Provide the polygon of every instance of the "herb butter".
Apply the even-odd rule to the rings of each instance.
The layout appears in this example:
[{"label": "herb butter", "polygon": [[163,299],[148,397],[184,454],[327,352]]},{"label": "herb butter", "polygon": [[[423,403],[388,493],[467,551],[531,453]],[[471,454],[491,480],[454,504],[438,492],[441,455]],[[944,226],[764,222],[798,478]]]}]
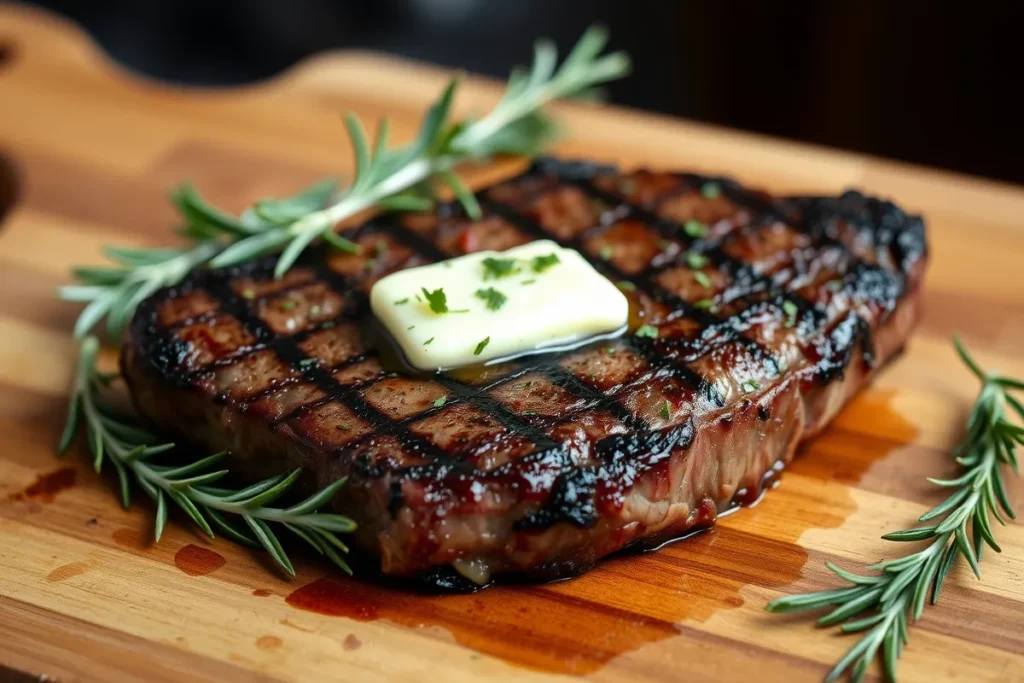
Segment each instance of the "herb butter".
[{"label": "herb butter", "polygon": [[629,304],[620,290],[597,271],[577,252],[544,239],[502,252],[479,252],[433,264],[399,271],[379,280],[370,293],[371,310],[397,343],[410,365],[421,370],[449,369],[566,345],[625,328]]}]

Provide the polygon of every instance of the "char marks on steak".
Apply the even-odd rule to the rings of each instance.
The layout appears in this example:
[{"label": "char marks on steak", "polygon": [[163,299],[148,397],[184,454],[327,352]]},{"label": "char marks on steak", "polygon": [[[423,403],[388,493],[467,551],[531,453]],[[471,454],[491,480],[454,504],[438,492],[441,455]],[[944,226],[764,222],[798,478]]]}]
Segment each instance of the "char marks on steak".
[{"label": "char marks on steak", "polygon": [[[918,316],[926,249],[923,222],[889,202],[850,192],[838,197],[775,197],[749,190],[727,179],[645,171],[622,174],[592,165],[545,160],[522,175],[478,193],[485,217],[472,222],[451,204],[435,213],[380,218],[345,233],[363,247],[361,255],[314,249],[282,279],[273,281],[270,262],[195,274],[179,286],[159,292],[138,308],[121,360],[137,406],[156,425],[210,451],[230,449],[233,468],[253,479],[302,465],[307,490],[350,477],[332,507],[358,521],[355,542],[393,576],[460,574],[480,584],[503,572],[548,579],[581,571],[605,555],[640,541],[650,544],[712,521],[742,491],[791,458],[797,443],[820,429],[880,365],[902,348]],[[628,336],[570,351],[425,378],[389,374],[361,332],[371,285],[389,272],[474,251],[507,247],[547,237],[580,251],[606,276],[622,285],[631,303],[631,331],[646,323],[658,328],[657,338]]]}]

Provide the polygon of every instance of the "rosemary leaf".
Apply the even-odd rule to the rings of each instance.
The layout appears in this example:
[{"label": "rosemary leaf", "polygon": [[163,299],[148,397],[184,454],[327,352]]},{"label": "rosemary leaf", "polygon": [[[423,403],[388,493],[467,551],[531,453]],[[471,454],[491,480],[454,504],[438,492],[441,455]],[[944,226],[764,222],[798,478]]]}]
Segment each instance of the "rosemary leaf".
[{"label": "rosemary leaf", "polygon": [[154,542],[159,543],[166,525],[167,519],[167,513],[166,500],[163,491],[158,490],[156,496],[156,509],[154,531]]},{"label": "rosemary leaf", "polygon": [[474,220],[479,220],[482,216],[482,210],[475,196],[457,175],[449,171],[441,171],[438,175],[441,180],[451,189],[454,195],[465,211],[468,217]]},{"label": "rosemary leaf", "polygon": [[294,567],[277,538],[264,521],[251,517],[247,515],[243,515],[243,519],[249,526],[257,540],[271,556],[290,576],[294,577],[296,573]]}]

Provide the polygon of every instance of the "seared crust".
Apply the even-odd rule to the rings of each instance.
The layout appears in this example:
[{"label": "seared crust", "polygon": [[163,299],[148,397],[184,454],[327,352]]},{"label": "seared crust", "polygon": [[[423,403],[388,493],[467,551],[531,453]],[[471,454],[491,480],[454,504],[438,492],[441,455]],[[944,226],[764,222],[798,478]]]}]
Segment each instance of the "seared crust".
[{"label": "seared crust", "polygon": [[[479,584],[508,571],[546,579],[578,572],[605,555],[636,542],[655,542],[708,523],[792,454],[798,442],[821,429],[879,366],[901,349],[918,317],[926,250],[923,222],[890,203],[851,192],[838,197],[773,198],[721,178],[639,171],[623,175],[585,164],[543,161],[525,174],[480,193],[485,219],[472,223],[451,205],[436,213],[375,220],[347,234],[364,247],[361,256],[314,250],[282,280],[273,281],[269,262],[194,275],[177,287],[159,292],[138,308],[121,360],[138,409],[156,425],[208,450],[231,449],[235,467],[252,479],[302,465],[308,489],[350,476],[333,507],[358,521],[357,543],[390,575],[414,575],[449,565]],[[613,281],[622,281],[631,302],[631,329],[645,323],[659,327],[658,338],[627,337],[567,352],[425,379],[387,374],[362,332],[370,286],[386,273],[472,251],[513,246],[543,236],[577,249]]]}]

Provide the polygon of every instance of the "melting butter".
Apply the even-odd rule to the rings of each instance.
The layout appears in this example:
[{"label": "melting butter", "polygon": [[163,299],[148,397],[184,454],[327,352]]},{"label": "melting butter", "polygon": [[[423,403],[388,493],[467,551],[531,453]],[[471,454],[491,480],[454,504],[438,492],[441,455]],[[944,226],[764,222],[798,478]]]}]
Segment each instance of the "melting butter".
[{"label": "melting butter", "polygon": [[594,269],[578,252],[544,239],[501,252],[479,252],[425,266],[399,271],[379,280],[370,291],[371,310],[393,338],[410,365],[419,370],[451,369],[563,346],[622,329],[628,318],[628,301],[618,288]]}]

